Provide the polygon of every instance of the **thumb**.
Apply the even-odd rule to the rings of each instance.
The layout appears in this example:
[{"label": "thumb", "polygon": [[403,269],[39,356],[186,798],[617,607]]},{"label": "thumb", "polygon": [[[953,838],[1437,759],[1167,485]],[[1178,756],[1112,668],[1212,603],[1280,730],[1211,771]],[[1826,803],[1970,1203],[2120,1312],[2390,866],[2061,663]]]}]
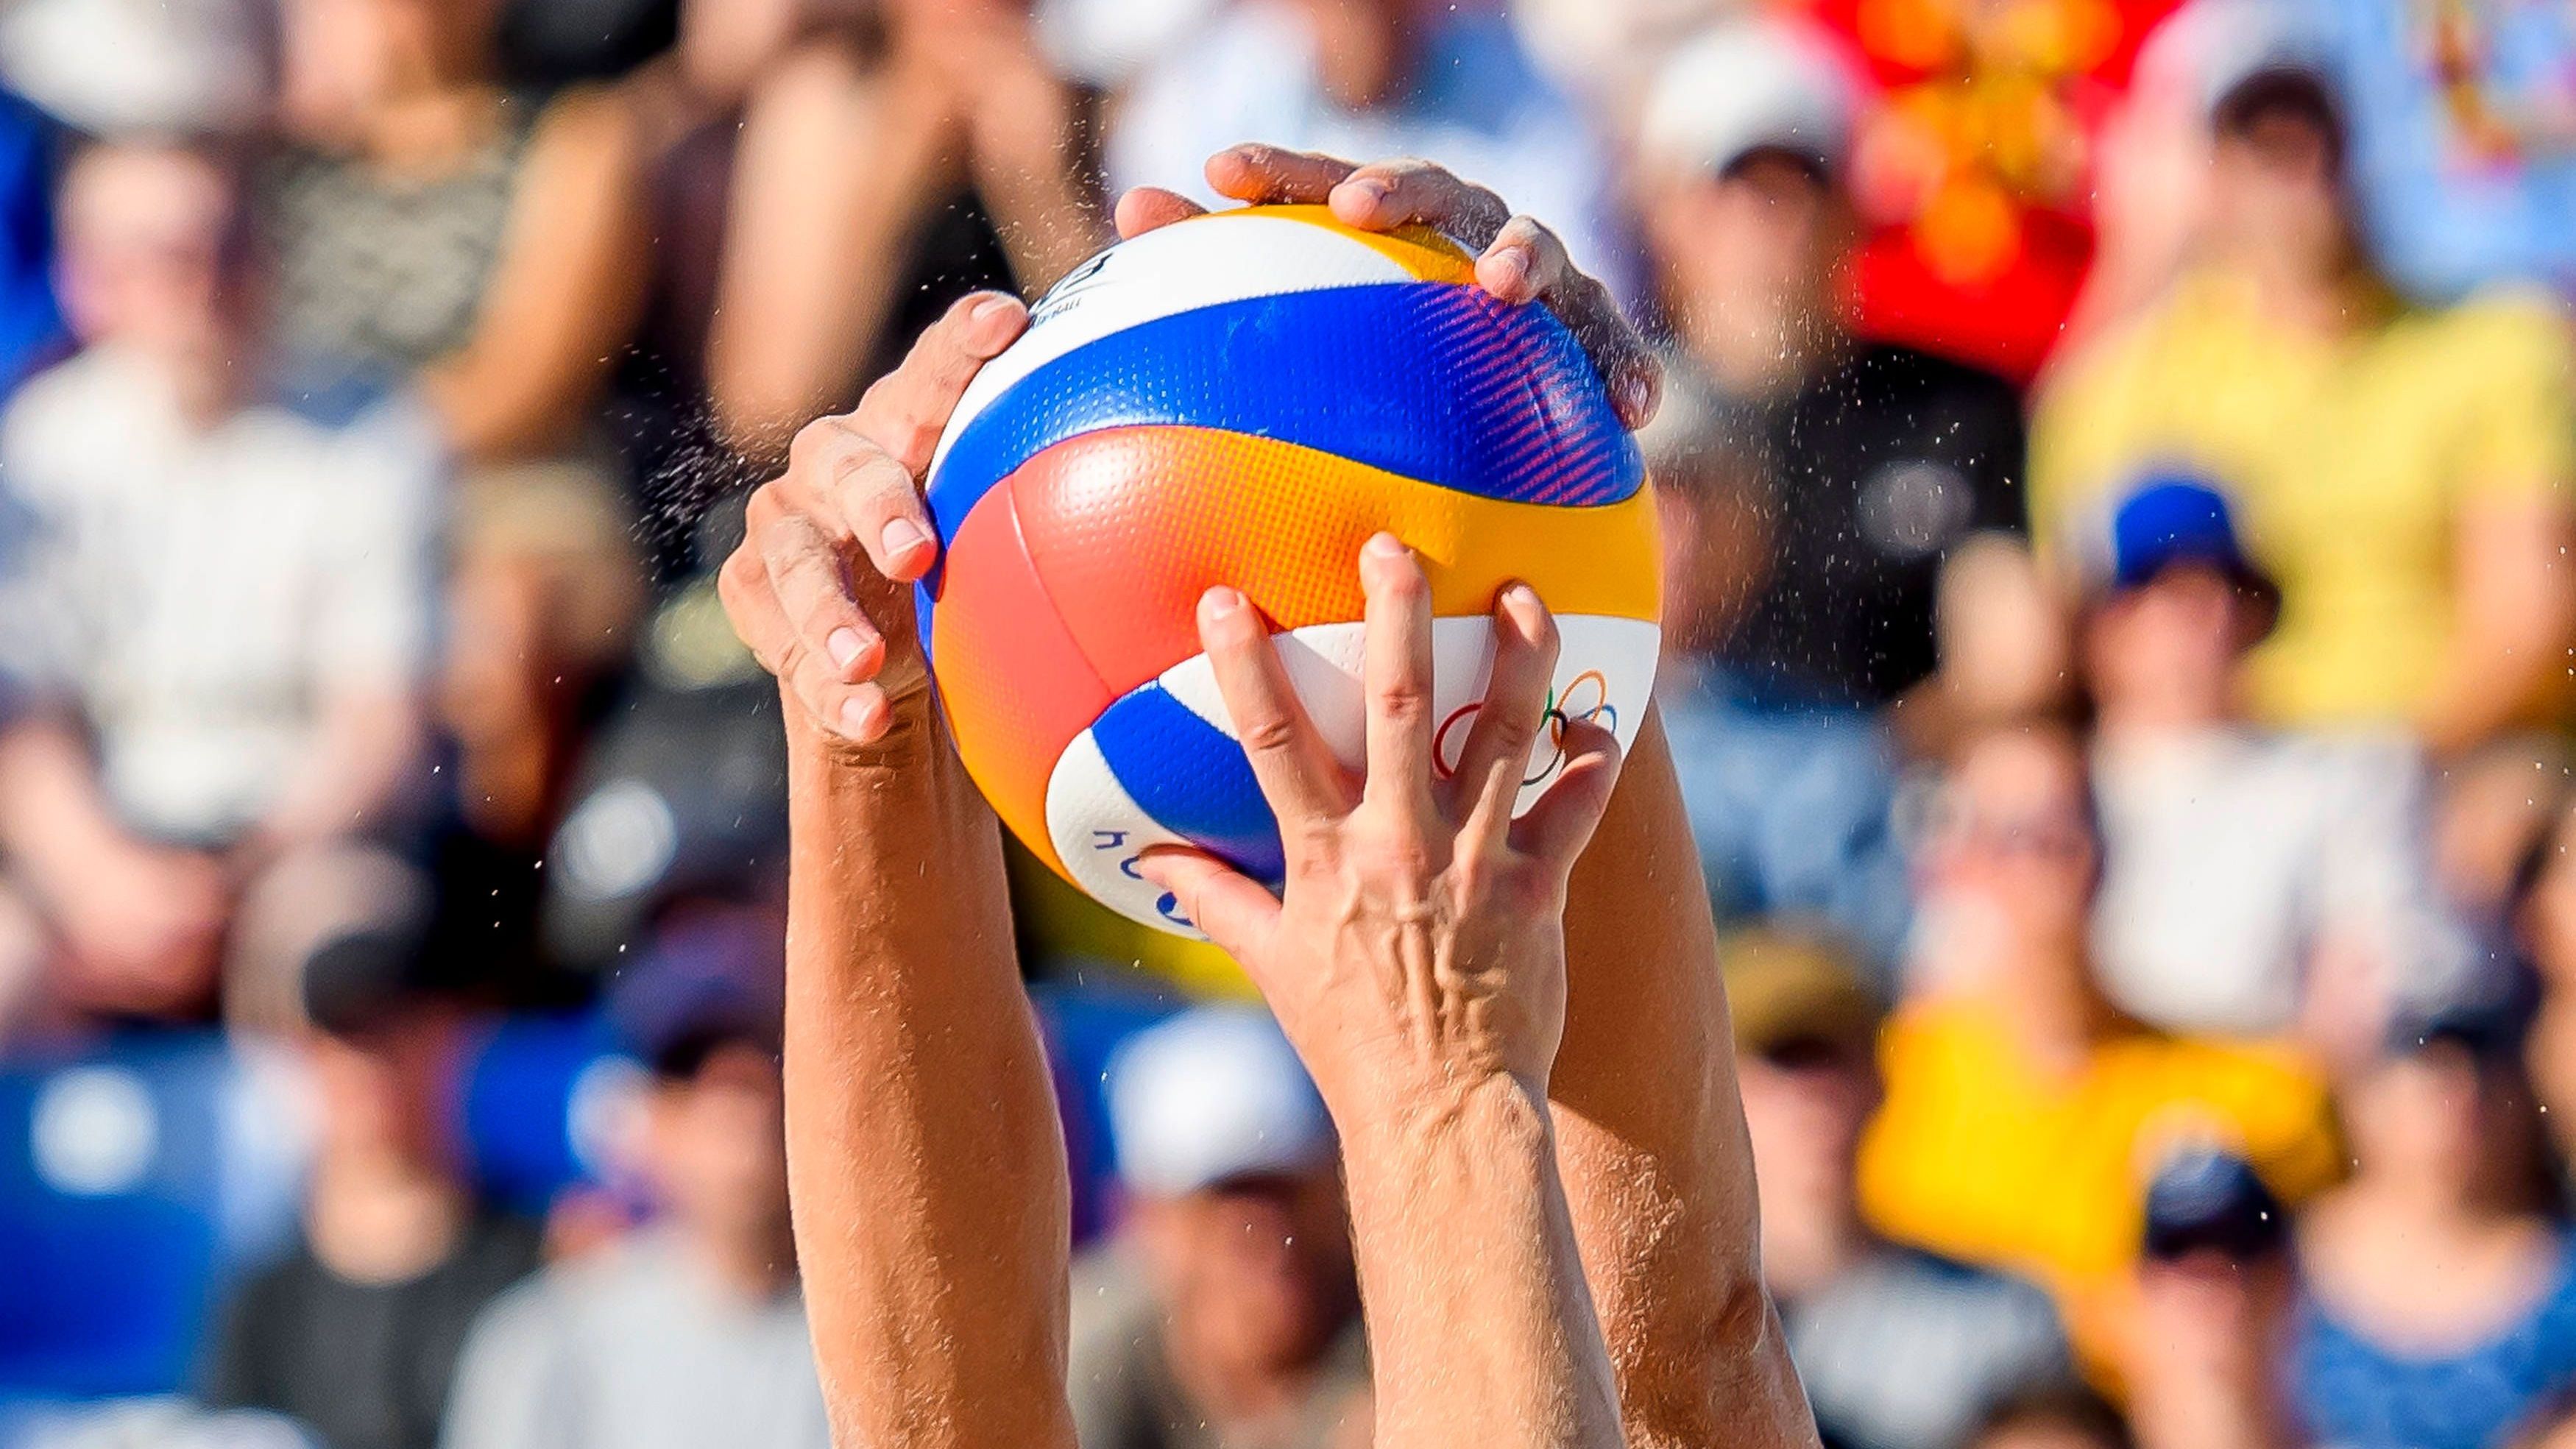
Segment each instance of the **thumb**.
[{"label": "thumb", "polygon": [[1562,882],[1569,874],[1605,814],[1620,772],[1622,752],[1613,732],[1587,720],[1574,720],[1564,723],[1561,743],[1569,758],[1566,767],[1537,803],[1511,828],[1510,843],[1554,869]]},{"label": "thumb", "polygon": [[1269,891],[1213,855],[1190,847],[1159,847],[1146,851],[1137,862],[1137,872],[1172,894],[1180,913],[1247,970],[1260,986],[1268,939],[1280,912],[1280,902]]}]

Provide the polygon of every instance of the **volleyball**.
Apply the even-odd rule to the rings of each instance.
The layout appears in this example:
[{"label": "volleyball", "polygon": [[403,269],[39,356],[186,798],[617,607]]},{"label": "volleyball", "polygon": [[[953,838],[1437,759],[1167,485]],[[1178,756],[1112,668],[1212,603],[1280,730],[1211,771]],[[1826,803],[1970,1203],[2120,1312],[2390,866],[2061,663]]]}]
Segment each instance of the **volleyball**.
[{"label": "volleyball", "polygon": [[1159,844],[1200,846],[1275,887],[1284,872],[1278,831],[1233,730],[1196,635],[1195,604],[1208,587],[1232,585],[1261,611],[1307,711],[1347,767],[1363,765],[1361,545],[1384,529],[1417,551],[1433,591],[1435,770],[1454,768],[1487,684],[1496,593],[1522,580],[1555,611],[1563,648],[1516,810],[1526,811],[1562,772],[1565,721],[1595,721],[1630,745],[1647,707],[1660,640],[1659,546],[1642,460],[1575,337],[1542,306],[1505,306],[1473,283],[1472,258],[1434,233],[1364,233],[1319,206],[1223,211],[1164,227],[1098,253],[1037,303],[1028,331],[975,377],[938,443],[926,495],[944,552],[918,595],[921,635],[958,754],[1009,829],[1046,865],[1119,914],[1177,934],[1198,935],[1172,898],[1137,872],[1140,853]]}]

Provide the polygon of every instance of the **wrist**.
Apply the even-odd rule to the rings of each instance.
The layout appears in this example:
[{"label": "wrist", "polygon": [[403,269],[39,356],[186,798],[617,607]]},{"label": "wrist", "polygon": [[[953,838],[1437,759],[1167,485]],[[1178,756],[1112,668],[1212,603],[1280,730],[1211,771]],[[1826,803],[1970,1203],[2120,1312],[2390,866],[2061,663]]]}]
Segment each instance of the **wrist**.
[{"label": "wrist", "polygon": [[1426,1164],[1468,1156],[1496,1162],[1529,1152],[1552,1153],[1552,1128],[1544,1085],[1497,1069],[1415,1078],[1383,1073],[1358,1089],[1327,1095],[1327,1104],[1344,1145],[1357,1193],[1362,1165]]},{"label": "wrist", "polygon": [[886,723],[876,737],[862,742],[825,727],[783,683],[780,688],[790,751],[836,772],[919,774],[957,762],[932,690],[924,686],[887,699]]}]

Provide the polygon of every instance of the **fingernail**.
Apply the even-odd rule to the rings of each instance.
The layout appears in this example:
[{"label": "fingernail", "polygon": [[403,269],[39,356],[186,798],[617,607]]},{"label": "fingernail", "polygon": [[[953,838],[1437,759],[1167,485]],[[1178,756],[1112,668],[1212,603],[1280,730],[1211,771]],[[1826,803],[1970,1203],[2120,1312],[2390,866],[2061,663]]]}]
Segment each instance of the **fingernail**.
[{"label": "fingernail", "polygon": [[1505,605],[1518,609],[1543,607],[1542,602],[1533,589],[1525,583],[1515,582],[1505,587],[1501,595],[1501,600]]},{"label": "fingernail", "polygon": [[844,701],[839,710],[838,716],[841,732],[850,739],[863,740],[869,737],[873,728],[874,712],[865,698],[853,697]]},{"label": "fingernail", "polygon": [[1390,532],[1379,532],[1371,537],[1365,545],[1364,552],[1383,559],[1396,559],[1408,556],[1411,550],[1398,538]]},{"label": "fingernail", "polygon": [[976,323],[982,323],[1010,309],[1016,305],[1011,299],[998,295],[986,297],[975,304],[969,315],[969,320]]},{"label": "fingernail", "polygon": [[1508,247],[1489,254],[1488,263],[1500,272],[1499,287],[1516,289],[1527,281],[1530,271],[1530,259],[1524,248]]},{"label": "fingernail", "polygon": [[1240,592],[1230,587],[1218,586],[1207,591],[1202,600],[1203,613],[1211,620],[1228,619],[1244,607],[1244,597]]},{"label": "fingernail", "polygon": [[887,522],[881,533],[881,543],[888,559],[897,559],[933,543],[930,535],[917,523],[909,518],[899,517]]},{"label": "fingernail", "polygon": [[827,650],[839,668],[845,672],[851,669],[862,654],[864,647],[863,642],[855,630],[847,627],[841,627],[831,632],[826,639]]},{"label": "fingernail", "polygon": [[1372,177],[1355,177],[1347,179],[1342,185],[1357,189],[1371,205],[1384,202],[1392,193],[1392,187],[1386,181]]}]

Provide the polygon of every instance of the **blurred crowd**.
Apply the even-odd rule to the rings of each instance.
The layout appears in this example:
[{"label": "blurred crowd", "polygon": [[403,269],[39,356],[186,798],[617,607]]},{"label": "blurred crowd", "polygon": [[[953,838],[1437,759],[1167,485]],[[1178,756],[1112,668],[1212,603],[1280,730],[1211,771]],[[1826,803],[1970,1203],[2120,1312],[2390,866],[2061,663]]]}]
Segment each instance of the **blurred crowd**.
[{"label": "blurred crowd", "polygon": [[[850,403],[952,299],[985,286],[1035,296],[1106,241],[1108,198],[1139,182],[1205,195],[1199,162],[1232,141],[1440,161],[1554,225],[1664,353],[1665,403],[1646,435],[1669,553],[1661,699],[1719,920],[1772,1289],[1827,1442],[1838,1449],[2525,1449],[2576,1444],[2576,699],[2576,4],[2504,0],[4,0],[0,57],[0,1446],[824,1446],[787,1221],[778,1064],[785,767],[775,693],[724,623],[710,573],[797,424]],[[1125,925],[1019,859],[1019,931],[1063,1095],[1078,1198],[1072,1388],[1085,1449],[1321,1449],[1367,1443],[1369,1378],[1327,1118],[1285,1044],[1221,956]]]}]

